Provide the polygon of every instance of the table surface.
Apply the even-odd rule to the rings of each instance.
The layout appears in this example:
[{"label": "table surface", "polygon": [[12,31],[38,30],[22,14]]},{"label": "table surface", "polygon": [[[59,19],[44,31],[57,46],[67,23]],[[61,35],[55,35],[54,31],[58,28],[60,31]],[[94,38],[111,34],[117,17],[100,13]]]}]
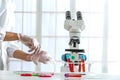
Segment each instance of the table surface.
[{"label": "table surface", "polygon": [[[27,77],[21,76],[15,73],[16,72],[6,71],[0,71],[0,80],[82,80],[79,78],[66,78],[64,77],[64,73],[55,73],[52,77],[48,78],[44,78],[33,76]],[[101,74],[89,73],[81,78],[84,80],[120,80],[120,75],[115,75],[105,74]]]}]

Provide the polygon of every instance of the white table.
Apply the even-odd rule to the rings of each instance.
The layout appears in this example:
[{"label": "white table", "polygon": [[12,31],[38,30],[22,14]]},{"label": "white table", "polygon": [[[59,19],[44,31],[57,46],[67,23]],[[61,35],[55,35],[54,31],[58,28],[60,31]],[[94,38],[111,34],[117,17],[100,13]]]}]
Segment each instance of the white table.
[{"label": "white table", "polygon": [[[42,78],[33,76],[31,77],[23,77],[19,75],[15,74],[15,72],[5,71],[0,71],[0,80],[82,80],[80,79],[76,78],[72,79],[67,79],[65,78],[63,73],[55,73],[55,75],[53,77],[49,78]],[[119,75],[115,75],[101,74],[96,74],[90,73],[82,78],[85,78],[83,80],[120,80],[120,76]]]}]

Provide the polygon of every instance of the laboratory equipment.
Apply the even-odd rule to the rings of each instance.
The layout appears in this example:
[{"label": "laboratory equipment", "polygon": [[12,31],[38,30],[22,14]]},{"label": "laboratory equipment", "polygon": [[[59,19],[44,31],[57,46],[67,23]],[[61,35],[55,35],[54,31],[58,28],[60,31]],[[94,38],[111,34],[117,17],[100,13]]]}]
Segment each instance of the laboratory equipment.
[{"label": "laboratory equipment", "polygon": [[81,74],[75,74],[71,73],[73,74],[69,73],[67,73],[66,72],[65,77],[77,77],[81,78]]},{"label": "laboratory equipment", "polygon": [[69,30],[69,35],[70,39],[69,44],[70,48],[69,49],[65,49],[66,53],[62,55],[62,60],[65,61],[64,66],[62,66],[61,71],[64,72],[80,72],[84,73],[86,71],[85,68],[85,62],[87,58],[85,54],[82,54],[86,52],[85,51],[84,49],[79,49],[80,41],[80,36],[81,32],[85,29],[84,21],[83,21],[81,12],[79,11],[76,12],[77,18],[77,20],[73,19],[72,18],[71,13],[70,11],[66,11],[66,19],[64,23],[64,27],[68,32]]},{"label": "laboratory equipment", "polygon": [[[55,74],[51,77],[41,77],[37,76],[39,77],[35,76],[22,76],[18,75],[18,73],[22,74],[20,73],[25,73],[27,72],[17,71],[7,71],[3,70],[3,72],[1,69],[0,74],[0,80],[19,80],[17,79],[22,80],[120,80],[120,75],[112,75],[104,73],[98,74],[92,73],[88,73],[88,74],[81,77],[82,78],[78,77],[71,77],[73,78],[68,77],[64,77],[62,73],[53,73]],[[66,75],[69,76],[71,75]],[[30,73],[29,71],[28,73]]]},{"label": "laboratory equipment", "polygon": [[55,74],[51,73],[36,73],[30,72],[32,73],[28,72],[26,73],[20,73],[20,76],[30,77],[34,76],[39,77],[51,77]]}]

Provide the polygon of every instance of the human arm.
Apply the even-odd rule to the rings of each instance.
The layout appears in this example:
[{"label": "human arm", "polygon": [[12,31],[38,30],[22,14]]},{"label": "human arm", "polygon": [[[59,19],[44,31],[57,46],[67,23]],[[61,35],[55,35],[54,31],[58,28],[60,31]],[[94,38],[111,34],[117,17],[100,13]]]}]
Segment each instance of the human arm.
[{"label": "human arm", "polygon": [[40,52],[36,55],[37,54],[29,54],[21,50],[16,50],[13,55],[14,58],[21,59],[27,61],[33,61],[36,65],[40,62],[46,64],[49,60],[50,62],[50,57],[46,56],[46,52],[42,51]]},{"label": "human arm", "polygon": [[31,58],[32,54],[29,54],[21,50],[17,50],[13,53],[13,57],[19,59],[26,61],[32,61]]},{"label": "human arm", "polygon": [[20,34],[17,33],[11,32],[6,32],[5,34],[5,38],[4,36],[3,41],[12,41],[19,40],[20,41],[30,49],[31,50],[27,50],[30,52],[36,49],[36,48],[40,48],[40,45],[38,41],[36,41],[38,40],[34,38],[29,36],[18,33]]},{"label": "human arm", "polygon": [[30,48],[29,52],[34,51],[30,54],[16,48],[16,46],[12,45],[11,46],[7,48],[7,52],[10,57],[12,57],[20,59],[27,61],[32,61],[36,64],[39,62],[46,63],[48,63],[46,62],[50,60],[50,58],[46,56],[46,52],[45,51],[41,51],[40,46],[36,39],[34,38],[32,38],[26,35],[19,34],[19,37],[17,33],[10,32],[6,32],[6,34],[4,40],[4,41],[8,41],[19,40],[24,44]]},{"label": "human arm", "polygon": [[19,59],[26,61],[33,61],[36,65],[40,62],[45,64],[46,63],[49,61],[50,61],[50,57],[47,56],[45,51],[42,51],[38,49],[34,50],[36,51],[31,54],[29,54],[23,51],[18,49],[14,46],[10,46],[12,47],[7,47],[7,53],[9,57],[11,57]]},{"label": "human arm", "polygon": [[19,38],[17,34],[18,33],[10,32],[6,32],[5,36],[3,40],[4,41],[10,41],[19,40]]}]

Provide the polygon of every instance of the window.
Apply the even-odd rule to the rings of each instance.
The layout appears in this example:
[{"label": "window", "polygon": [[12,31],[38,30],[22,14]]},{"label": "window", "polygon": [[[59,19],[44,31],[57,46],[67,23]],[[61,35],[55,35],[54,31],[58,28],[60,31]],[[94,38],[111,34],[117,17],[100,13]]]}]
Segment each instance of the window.
[{"label": "window", "polygon": [[[14,0],[15,6],[15,12],[16,24],[14,29],[12,30],[15,32],[22,33],[27,35],[36,37],[36,4],[37,0]],[[27,62],[20,60],[12,58],[10,58],[9,66],[9,70],[14,71],[22,71],[20,70],[29,71],[34,71],[35,69],[35,65],[31,62]],[[28,48],[23,45],[19,42],[18,44],[20,45],[21,49],[22,49],[27,52]]]},{"label": "window", "polygon": [[[115,69],[116,66],[118,66],[118,62],[120,61],[119,56],[119,35],[118,37],[119,31],[119,10],[117,9],[119,5],[117,0],[109,0],[111,1],[105,0],[14,0],[15,2],[16,8],[15,12],[16,18],[16,26],[13,31],[22,33],[36,37],[39,39],[42,47],[42,49],[47,51],[49,56],[52,57],[53,62],[48,63],[50,64],[40,64],[41,71],[54,72],[60,72],[60,69],[63,64],[61,61],[61,55],[65,53],[65,49],[69,48],[68,41],[69,43],[69,32],[64,29],[65,13],[66,11],[74,9],[76,11],[81,11],[83,16],[83,19],[85,23],[86,27],[84,31],[81,34],[80,40],[81,40],[80,48],[85,49],[85,55],[86,53],[88,59],[86,60],[93,62],[91,70],[93,72],[101,72],[107,68],[109,73],[116,72],[117,72],[117,68]],[[35,70],[35,65],[31,62],[27,62],[15,59],[10,59],[10,70],[31,70],[31,71]],[[27,48],[21,44],[20,45],[23,50],[27,51],[29,49]],[[18,66],[14,65],[18,64]],[[13,68],[13,66],[15,67],[17,68]],[[108,62],[108,64],[105,63]],[[117,63],[112,63],[115,62]]]},{"label": "window", "polygon": [[119,16],[120,10],[117,10],[117,9],[120,5],[118,3],[120,2],[116,0],[114,1],[115,0],[110,0],[109,3],[108,7],[109,17],[109,21],[107,22],[109,22],[108,37],[108,60],[112,62],[110,64],[109,62],[108,72],[114,74],[120,74],[118,70],[118,67],[120,67],[120,58],[119,57],[120,53],[119,55],[120,51],[119,49],[120,41],[120,35],[119,37],[120,30],[119,32],[120,27],[118,26],[120,26],[119,22],[120,14]]},{"label": "window", "polygon": [[[64,64],[60,63],[61,59],[61,55],[64,54],[65,54],[65,49],[68,49],[69,47],[68,43],[69,41],[69,33],[68,31],[64,29],[65,13],[66,11],[71,10],[70,8],[76,4],[75,9],[77,11],[81,11],[83,16],[84,21],[86,26],[86,28],[81,34],[81,41],[80,48],[85,49],[85,54],[87,55],[88,59],[88,61],[96,61],[100,63],[94,64],[93,63],[92,71],[99,72],[103,71],[101,69],[102,65],[101,65],[103,49],[102,50],[103,44],[103,38],[104,20],[104,0],[90,0],[92,1],[86,0],[65,0],[63,5],[63,0],[41,0],[43,1],[42,8],[42,45],[43,49],[48,51],[48,54],[52,57],[55,62],[51,68],[51,71],[60,72],[60,67]],[[44,69],[44,66],[50,66],[48,65],[41,65],[41,70],[45,71],[49,71]],[[94,65],[95,66],[99,67],[97,68],[99,69],[95,69]],[[71,2],[76,3],[71,5]],[[93,3],[94,1],[94,5]],[[49,6],[46,6],[47,5]],[[95,7],[96,6],[98,7]]]}]

